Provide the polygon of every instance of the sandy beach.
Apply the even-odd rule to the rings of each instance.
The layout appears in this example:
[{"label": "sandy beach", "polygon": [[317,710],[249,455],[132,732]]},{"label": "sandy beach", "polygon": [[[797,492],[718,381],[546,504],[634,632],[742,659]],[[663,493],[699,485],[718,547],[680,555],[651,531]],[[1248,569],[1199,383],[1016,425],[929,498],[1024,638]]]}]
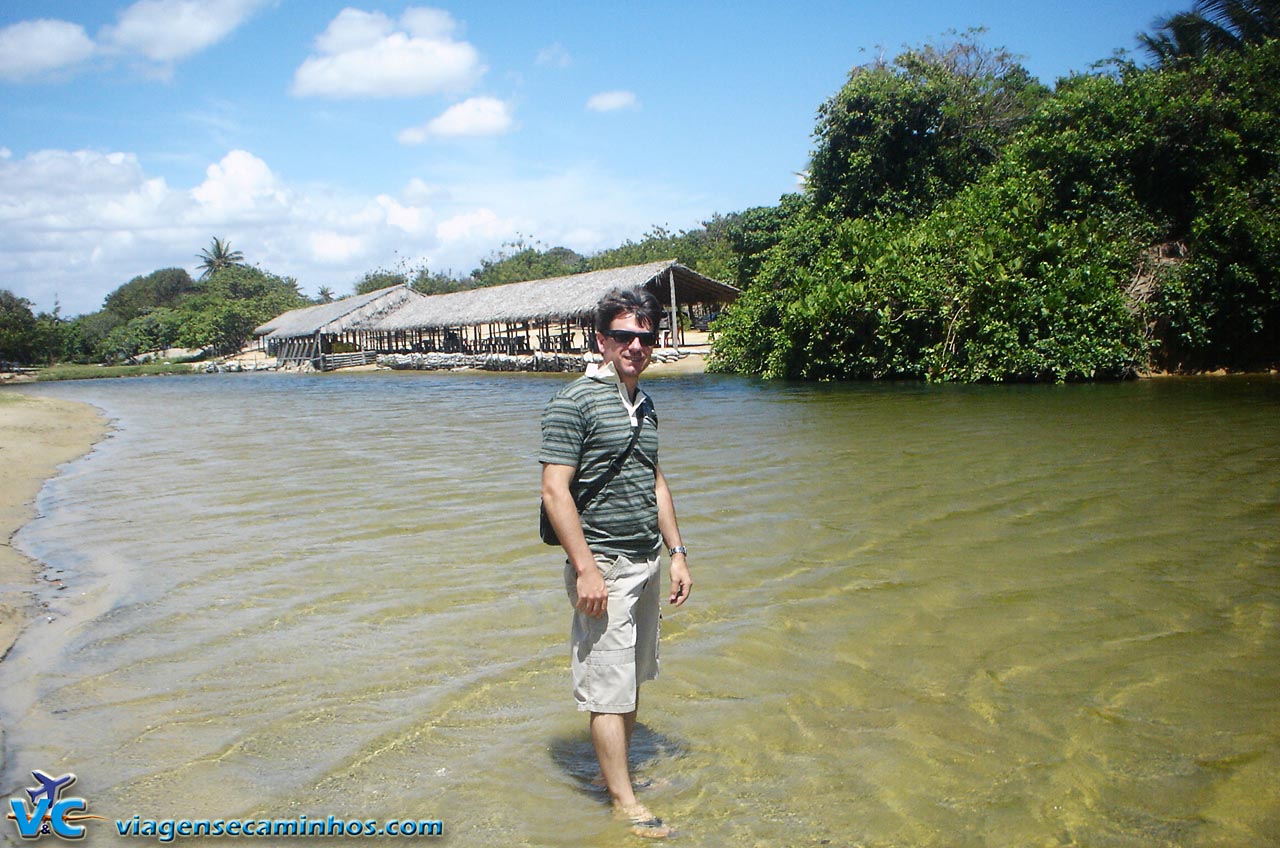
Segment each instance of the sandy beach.
[{"label": "sandy beach", "polygon": [[0,660],[6,655],[21,631],[34,614],[34,602],[27,589],[37,578],[37,565],[10,546],[13,534],[35,515],[34,500],[41,487],[59,466],[88,452],[94,443],[107,434],[107,420],[97,409],[82,403],[28,396],[6,391],[0,393],[0,462],[5,484],[0,490],[0,536],[4,537],[0,550]]}]

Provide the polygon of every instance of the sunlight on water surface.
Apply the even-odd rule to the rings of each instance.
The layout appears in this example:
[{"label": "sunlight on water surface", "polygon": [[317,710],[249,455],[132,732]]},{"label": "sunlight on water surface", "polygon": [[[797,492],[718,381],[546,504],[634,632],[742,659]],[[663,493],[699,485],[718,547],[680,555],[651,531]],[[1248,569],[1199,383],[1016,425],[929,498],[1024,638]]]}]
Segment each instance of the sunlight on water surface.
[{"label": "sunlight on water surface", "polygon": [[[1280,843],[1280,382],[1240,379],[1055,387],[795,386],[707,376],[650,380],[661,424],[663,466],[674,490],[697,584],[690,604],[665,618],[662,678],[645,688],[636,753],[639,773],[657,779],[644,800],[679,826],[681,845],[1068,846],[1249,846]],[[44,489],[40,517],[17,536],[18,545],[60,571],[72,590],[48,595],[53,621],[34,624],[0,667],[5,743],[4,790],[17,794],[32,769],[74,771],[91,811],[114,818],[442,818],[451,845],[614,845],[626,840],[598,793],[584,720],[572,710],[567,678],[567,613],[556,552],[536,542],[538,413],[562,378],[377,373],[347,376],[234,375],[39,386],[29,391],[97,403],[116,421],[116,434]],[[117,842],[103,823],[85,844]]]}]

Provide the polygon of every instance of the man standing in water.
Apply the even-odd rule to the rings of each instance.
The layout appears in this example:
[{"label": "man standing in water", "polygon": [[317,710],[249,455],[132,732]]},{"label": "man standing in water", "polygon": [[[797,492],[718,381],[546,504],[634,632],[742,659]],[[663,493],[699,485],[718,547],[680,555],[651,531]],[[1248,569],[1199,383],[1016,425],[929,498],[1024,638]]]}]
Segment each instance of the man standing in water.
[{"label": "man standing in water", "polygon": [[[616,812],[640,836],[666,837],[671,829],[636,800],[629,770],[628,754],[637,714],[639,684],[657,677],[661,544],[667,544],[671,558],[669,603],[679,606],[688,599],[692,584],[670,492],[658,463],[657,421],[650,398],[638,389],[639,376],[650,363],[662,307],[651,293],[639,289],[609,292],[596,306],[596,339],[604,360],[600,367],[569,384],[549,402],[542,417],[542,496],[547,515],[567,556],[564,582],[575,611],[571,634],[574,695],[578,710],[590,712],[590,733],[602,774]],[[579,510],[579,499],[602,479],[608,482]]]}]

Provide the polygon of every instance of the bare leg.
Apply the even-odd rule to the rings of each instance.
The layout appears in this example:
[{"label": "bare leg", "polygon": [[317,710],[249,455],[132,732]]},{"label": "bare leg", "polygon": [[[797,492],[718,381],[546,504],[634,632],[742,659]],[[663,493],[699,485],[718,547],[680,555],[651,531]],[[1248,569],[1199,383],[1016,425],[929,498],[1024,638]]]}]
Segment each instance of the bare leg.
[{"label": "bare leg", "polygon": [[639,693],[637,690],[636,697],[636,709],[628,713],[624,714],[624,718],[626,745],[628,756],[637,719],[639,700]]},{"label": "bare leg", "polygon": [[627,714],[591,713],[590,724],[591,736],[604,780],[614,805],[625,810],[635,807],[637,803],[634,794],[629,773],[628,754],[630,736],[637,716],[633,711]]},{"label": "bare leg", "polygon": [[592,739],[605,783],[611,797],[616,814],[630,822],[632,834],[652,838],[665,838],[672,830],[636,800],[629,772],[628,755],[631,737],[636,723],[636,710],[625,714],[591,713],[590,726]]}]

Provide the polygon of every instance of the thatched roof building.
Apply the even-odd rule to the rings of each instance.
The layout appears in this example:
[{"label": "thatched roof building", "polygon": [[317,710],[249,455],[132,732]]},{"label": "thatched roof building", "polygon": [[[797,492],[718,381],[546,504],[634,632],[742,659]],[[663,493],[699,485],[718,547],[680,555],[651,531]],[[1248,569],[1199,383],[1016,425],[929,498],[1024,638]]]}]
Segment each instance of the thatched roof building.
[{"label": "thatched roof building", "polygon": [[538,349],[560,351],[587,349],[591,343],[590,329],[594,308],[603,295],[616,288],[648,288],[671,314],[682,308],[732,303],[740,293],[736,287],[710,279],[670,259],[656,262],[432,296],[408,303],[367,326],[379,339],[379,345],[385,349],[496,350],[511,353],[528,352],[532,347],[531,331],[538,336]]},{"label": "thatched roof building", "polygon": [[595,307],[602,296],[614,288],[648,288],[668,310],[663,325],[664,344],[679,345],[682,331],[677,311],[697,319],[697,309],[707,314],[736,299],[740,292],[736,287],[715,281],[669,259],[657,262],[431,296],[422,295],[403,285],[337,301],[287,312],[254,330],[283,364],[309,361],[324,369],[336,361],[346,364],[358,352],[443,352],[527,354],[536,349],[545,352],[582,352],[594,344],[592,321]]},{"label": "thatched roof building", "polygon": [[710,279],[669,259],[647,264],[602,270],[548,279],[515,283],[433,296],[408,304],[371,325],[369,329],[387,331],[427,328],[463,327],[491,323],[535,322],[590,316],[602,296],[614,288],[649,288],[668,309],[671,304],[671,278],[673,274],[676,303],[680,304],[733,302],[739,294],[738,288]]},{"label": "thatched roof building", "polygon": [[345,298],[328,303],[305,307],[286,312],[256,328],[253,335],[278,340],[292,338],[310,337],[316,334],[336,334],[360,327],[398,308],[411,299],[423,300],[427,297],[414,291],[407,285],[398,285],[363,294]]},{"label": "thatched roof building", "polygon": [[360,346],[355,336],[368,325],[414,301],[427,298],[406,285],[399,285],[331,302],[289,311],[256,328],[253,334],[262,340],[266,349],[284,364],[294,364],[306,361],[316,362],[323,367],[323,357],[328,354],[349,352],[340,348],[358,350]]}]

